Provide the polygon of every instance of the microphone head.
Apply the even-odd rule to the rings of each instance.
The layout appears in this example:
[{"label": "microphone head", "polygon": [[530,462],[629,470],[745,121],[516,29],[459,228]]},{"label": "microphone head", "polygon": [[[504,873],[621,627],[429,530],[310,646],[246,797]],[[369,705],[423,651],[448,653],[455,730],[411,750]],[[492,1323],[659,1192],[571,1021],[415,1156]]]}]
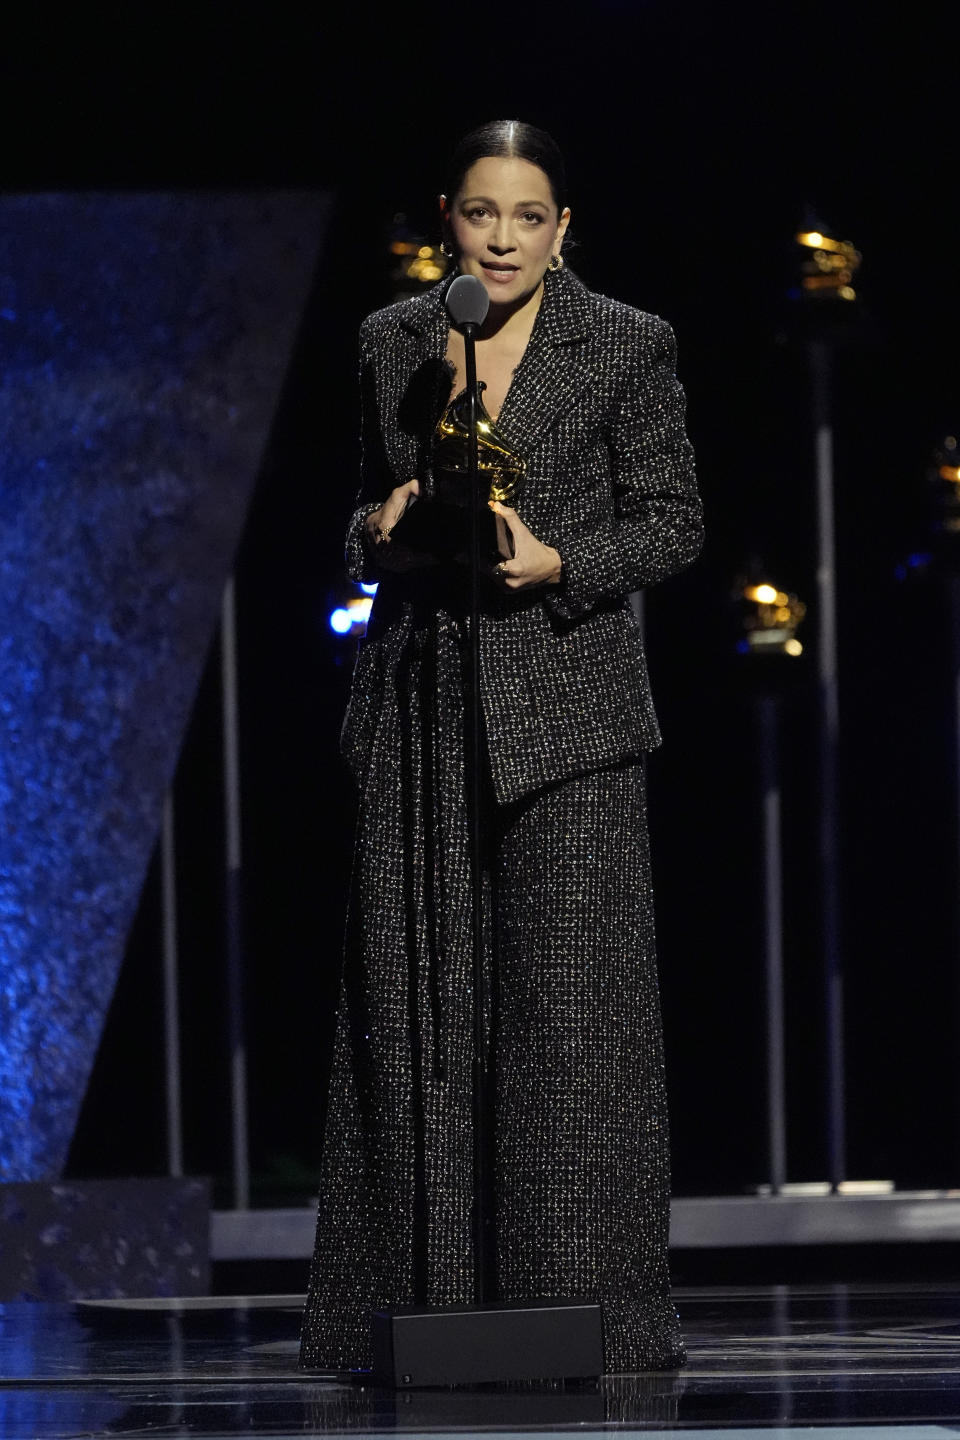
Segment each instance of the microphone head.
[{"label": "microphone head", "polygon": [[486,317],[489,307],[489,296],[485,286],[479,278],[471,275],[460,275],[452,282],[447,291],[445,302],[447,311],[454,326],[460,328],[467,326],[481,326]]}]

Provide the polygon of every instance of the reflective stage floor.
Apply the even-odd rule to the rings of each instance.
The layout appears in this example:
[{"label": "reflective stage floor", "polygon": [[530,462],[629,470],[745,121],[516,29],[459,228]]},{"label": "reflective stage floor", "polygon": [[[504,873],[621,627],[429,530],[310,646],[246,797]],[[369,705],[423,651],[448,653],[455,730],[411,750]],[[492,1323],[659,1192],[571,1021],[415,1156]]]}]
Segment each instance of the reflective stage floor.
[{"label": "reflective stage floor", "polygon": [[855,1286],[678,1289],[676,1296],[691,1354],[687,1367],[676,1373],[608,1377],[596,1385],[390,1393],[349,1377],[303,1376],[295,1368],[301,1297],[0,1305],[0,1438],[14,1440],[85,1436],[285,1436],[402,1433],[544,1432],[661,1431],[695,1427],[702,1436],[750,1429],[753,1440],[788,1427],[800,1432],[830,1426],[830,1440],[852,1426],[861,1440],[882,1429],[886,1440],[943,1440],[960,1426],[960,1289],[955,1286]]}]

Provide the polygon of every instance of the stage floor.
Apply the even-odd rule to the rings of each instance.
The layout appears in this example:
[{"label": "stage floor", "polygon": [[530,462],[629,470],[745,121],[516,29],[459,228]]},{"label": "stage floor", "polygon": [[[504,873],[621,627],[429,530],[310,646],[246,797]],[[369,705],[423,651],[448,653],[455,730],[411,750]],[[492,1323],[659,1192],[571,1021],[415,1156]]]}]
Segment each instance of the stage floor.
[{"label": "stage floor", "polygon": [[804,1432],[830,1426],[832,1440],[846,1427],[856,1427],[856,1440],[884,1431],[885,1440],[948,1440],[960,1423],[960,1290],[954,1286],[855,1286],[681,1289],[675,1294],[690,1348],[689,1364],[678,1373],[607,1377],[600,1384],[435,1392],[384,1392],[353,1378],[299,1375],[295,1365],[301,1296],[0,1306],[0,1436],[7,1440],[43,1440],[70,1436],[302,1436],[310,1434],[453,1433],[575,1432],[583,1438],[609,1429],[654,1432],[696,1427],[701,1437],[750,1429],[752,1440],[789,1428]]}]

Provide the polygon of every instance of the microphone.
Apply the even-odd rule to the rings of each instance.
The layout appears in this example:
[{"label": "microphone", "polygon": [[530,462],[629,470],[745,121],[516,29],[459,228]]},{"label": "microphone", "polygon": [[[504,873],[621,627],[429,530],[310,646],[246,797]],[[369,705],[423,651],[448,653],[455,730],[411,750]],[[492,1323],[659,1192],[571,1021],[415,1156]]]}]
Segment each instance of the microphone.
[{"label": "microphone", "polygon": [[486,288],[478,277],[470,275],[459,275],[450,285],[445,298],[445,304],[452,323],[456,328],[469,333],[480,327],[485,319],[489,308],[489,296]]}]

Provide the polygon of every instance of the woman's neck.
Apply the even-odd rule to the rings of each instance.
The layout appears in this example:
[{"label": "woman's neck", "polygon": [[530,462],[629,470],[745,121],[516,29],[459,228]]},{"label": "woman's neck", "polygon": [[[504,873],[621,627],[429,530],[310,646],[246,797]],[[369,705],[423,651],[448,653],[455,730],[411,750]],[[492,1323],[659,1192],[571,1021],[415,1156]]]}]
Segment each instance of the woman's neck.
[{"label": "woman's neck", "polygon": [[530,332],[542,302],[544,287],[544,283],[542,279],[533,292],[511,305],[499,305],[491,303],[487,316],[480,328],[478,339],[482,341],[500,337],[505,339],[514,333],[521,334]]}]

